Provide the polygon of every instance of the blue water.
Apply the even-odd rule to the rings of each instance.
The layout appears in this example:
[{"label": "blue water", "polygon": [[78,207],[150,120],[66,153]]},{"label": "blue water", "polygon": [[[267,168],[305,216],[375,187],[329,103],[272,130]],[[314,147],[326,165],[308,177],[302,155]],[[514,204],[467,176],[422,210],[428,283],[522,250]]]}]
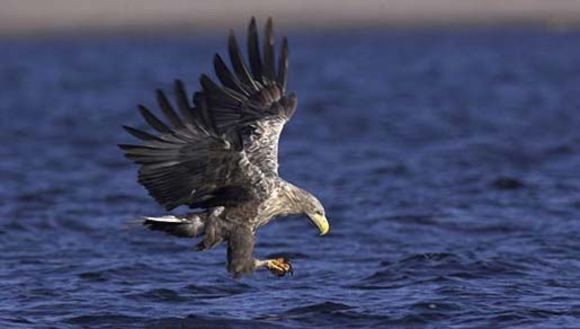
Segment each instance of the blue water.
[{"label": "blue water", "polygon": [[141,215],[159,215],[163,212],[136,182],[136,168],[123,158],[114,144],[130,141],[119,125],[140,123],[135,104],[154,105],[154,87],[170,88],[173,78],[184,78],[192,92],[199,74],[210,69],[212,52],[226,48],[223,35],[204,36],[192,35],[92,38],[15,39],[0,41],[0,328],[308,328],[318,327],[475,328],[580,328],[580,32],[551,32],[535,30],[477,30],[425,32],[334,32],[290,35],[291,57],[290,86],[299,96],[299,110],[284,132],[280,151],[281,175],[318,195],[326,206],[332,233],[320,239],[314,227],[302,218],[280,219],[259,230],[256,256],[286,255],[294,262],[295,276],[278,279],[265,272],[233,281],[226,272],[224,247],[198,254],[192,250],[196,242],[149,231],[132,222]]}]

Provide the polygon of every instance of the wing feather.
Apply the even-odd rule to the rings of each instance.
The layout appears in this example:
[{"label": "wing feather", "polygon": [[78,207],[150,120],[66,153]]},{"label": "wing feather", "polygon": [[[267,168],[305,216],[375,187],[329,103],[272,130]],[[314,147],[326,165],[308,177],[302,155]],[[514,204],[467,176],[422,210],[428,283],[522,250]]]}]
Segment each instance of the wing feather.
[{"label": "wing feather", "polygon": [[233,31],[231,31],[228,40],[228,50],[230,58],[233,68],[237,75],[240,81],[248,87],[252,92],[259,91],[259,86],[255,82],[248,70],[242,59],[240,51]]},{"label": "wing feather", "polygon": [[281,54],[279,60],[277,79],[276,78],[278,85],[281,89],[282,93],[284,93],[286,89],[287,80],[288,60],[288,45],[287,38],[284,38],[282,42],[281,49]]},{"label": "wing feather", "polygon": [[217,131],[217,129],[214,120],[212,120],[212,117],[208,107],[206,97],[203,93],[197,92],[194,95],[194,103],[199,110],[199,117],[204,127],[212,131]]},{"label": "wing feather", "polygon": [[260,54],[259,39],[256,25],[256,21],[253,16],[248,27],[248,37],[247,41],[248,54],[250,65],[254,80],[258,83],[262,81],[262,63]]},{"label": "wing feather", "polygon": [[157,88],[156,92],[157,100],[159,107],[162,111],[166,117],[169,122],[171,123],[174,128],[183,128],[184,125],[173,109],[169,101],[163,91]]},{"label": "wing feather", "polygon": [[174,82],[174,89],[177,105],[180,112],[184,119],[184,122],[191,124],[195,122],[195,118],[192,112],[192,109],[188,102],[187,93],[182,81],[177,78]]},{"label": "wing feather", "polygon": [[264,75],[266,79],[270,82],[275,81],[275,60],[274,45],[273,24],[271,16],[266,23],[264,45]]},{"label": "wing feather", "polygon": [[150,141],[161,140],[156,136],[155,136],[143,131],[129,126],[123,125],[122,127],[130,134],[135,137],[142,140],[146,141]]},{"label": "wing feather", "polygon": [[[295,109],[296,97],[292,94],[286,96],[285,92],[287,81],[288,59],[288,44],[285,37],[282,43],[277,71],[275,63],[273,22],[270,17],[265,25],[263,52],[263,63],[260,50],[256,20],[252,18],[248,27],[247,46],[249,65],[251,73],[243,62],[233,32],[230,32],[229,42],[229,51],[233,69],[233,74],[226,66],[218,55],[214,59],[214,67],[222,86],[218,85],[206,76],[202,76],[201,83],[218,130],[222,131],[235,130],[243,132],[244,148],[250,161],[261,168],[265,172],[277,175],[277,148],[279,137],[284,125],[291,117]],[[241,89],[247,93],[241,93],[235,77],[241,86],[251,86],[251,88]]]},{"label": "wing feather", "polygon": [[231,89],[236,91],[241,94],[245,95],[246,97],[250,95],[249,91],[243,85],[239,80],[236,75],[232,74],[232,73],[224,62],[219,54],[214,55],[214,69],[218,78],[223,85]]},{"label": "wing feather", "polygon": [[288,63],[288,48],[286,39],[283,40],[276,70],[272,19],[268,20],[265,27],[263,55],[260,51],[256,22],[253,17],[248,27],[248,52],[249,70],[242,57],[234,34],[231,30],[228,40],[228,51],[231,63],[231,70],[219,55],[215,54],[213,64],[219,84],[204,74],[200,76],[201,90],[193,94],[193,104],[189,101],[183,84],[179,79],[174,82],[176,112],[166,94],[160,90],[156,91],[158,105],[168,123],[163,121],[142,105],[138,106],[143,119],[158,133],[154,134],[124,125],[128,133],[142,141],[143,145],[123,144],[119,145],[125,156],[140,165],[138,180],[155,200],[169,210],[181,205],[188,205],[192,207],[210,207],[241,202],[253,193],[258,193],[256,187],[262,184],[264,175],[277,175],[278,162],[277,158],[278,142],[281,131],[294,112],[296,102],[295,95],[285,95]]},{"label": "wing feather", "polygon": [[170,134],[171,133],[171,129],[167,126],[148,110],[145,106],[141,105],[139,105],[139,110],[144,119],[148,124],[159,132],[162,133]]}]

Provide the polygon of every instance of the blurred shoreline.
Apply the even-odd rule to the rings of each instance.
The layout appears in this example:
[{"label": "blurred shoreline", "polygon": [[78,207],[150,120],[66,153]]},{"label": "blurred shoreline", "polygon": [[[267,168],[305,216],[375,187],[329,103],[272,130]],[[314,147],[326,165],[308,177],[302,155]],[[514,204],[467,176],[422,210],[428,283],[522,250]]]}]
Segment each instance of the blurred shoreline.
[{"label": "blurred shoreline", "polygon": [[316,0],[272,1],[265,3],[256,0],[203,2],[199,1],[173,0],[160,1],[146,0],[135,1],[125,0],[77,1],[71,0],[31,1],[1,0],[0,5],[0,37],[27,36],[45,36],[65,34],[90,34],[198,32],[214,31],[244,26],[252,15],[263,21],[269,16],[274,17],[277,26],[286,30],[305,30],[310,31],[334,29],[344,30],[378,28],[394,28],[398,29],[462,27],[530,26],[554,29],[574,29],[580,27],[580,2],[561,0],[517,0],[509,1],[497,0],[475,1],[453,0],[401,0],[379,1],[375,0],[351,1]]}]

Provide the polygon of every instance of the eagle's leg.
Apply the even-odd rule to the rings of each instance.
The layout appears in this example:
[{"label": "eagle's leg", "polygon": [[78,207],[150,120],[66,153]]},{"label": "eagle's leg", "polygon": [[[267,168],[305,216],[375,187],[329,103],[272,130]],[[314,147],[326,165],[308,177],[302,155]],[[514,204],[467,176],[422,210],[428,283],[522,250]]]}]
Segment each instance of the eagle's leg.
[{"label": "eagle's leg", "polygon": [[228,240],[227,258],[228,262],[227,266],[228,272],[232,274],[235,278],[252,273],[255,268],[255,261],[252,255],[255,242],[253,231],[247,225],[238,225],[231,228]]},{"label": "eagle's leg", "polygon": [[281,277],[287,274],[293,275],[293,268],[289,260],[281,257],[280,258],[264,260],[255,260],[255,269],[263,267],[267,269],[276,276]]},{"label": "eagle's leg", "polygon": [[259,268],[266,268],[274,275],[281,277],[289,273],[293,275],[293,269],[290,263],[287,259],[281,258],[262,260],[256,259],[252,256],[255,242],[254,233],[251,228],[245,225],[238,225],[231,228],[228,240],[228,249],[227,253],[228,261],[228,271],[236,278],[250,273]]},{"label": "eagle's leg", "polygon": [[207,216],[205,220],[205,232],[203,240],[198,243],[195,248],[199,251],[209,249],[220,243],[223,239],[221,226],[219,224],[220,222],[219,217],[222,213],[224,211],[224,207],[218,207],[208,210]]}]

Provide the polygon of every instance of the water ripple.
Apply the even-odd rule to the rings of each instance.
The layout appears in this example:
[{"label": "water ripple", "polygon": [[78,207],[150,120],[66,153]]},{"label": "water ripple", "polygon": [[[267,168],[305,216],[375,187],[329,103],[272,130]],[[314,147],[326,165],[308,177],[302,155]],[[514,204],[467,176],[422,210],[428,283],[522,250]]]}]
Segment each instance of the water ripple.
[{"label": "water ripple", "polygon": [[226,273],[224,247],[200,253],[192,251],[196,241],[172,238],[133,224],[138,217],[164,213],[136,182],[136,170],[114,145],[131,140],[119,127],[122,123],[140,125],[135,103],[154,104],[154,88],[170,89],[173,78],[182,78],[192,91],[214,50],[223,48],[223,40],[193,36],[0,40],[0,85],[2,89],[0,131],[0,251],[0,328],[341,328],[576,328],[580,317],[580,239],[580,131],[579,100],[580,34],[576,31],[477,30],[449,31],[377,31],[292,35],[291,89],[300,96],[299,110],[284,131],[280,147],[281,175],[317,195],[325,205],[331,225],[331,233],[321,239],[305,218],[279,219],[257,231],[256,257],[285,257],[291,260],[296,270],[293,277],[273,278],[266,270],[236,281]]}]

